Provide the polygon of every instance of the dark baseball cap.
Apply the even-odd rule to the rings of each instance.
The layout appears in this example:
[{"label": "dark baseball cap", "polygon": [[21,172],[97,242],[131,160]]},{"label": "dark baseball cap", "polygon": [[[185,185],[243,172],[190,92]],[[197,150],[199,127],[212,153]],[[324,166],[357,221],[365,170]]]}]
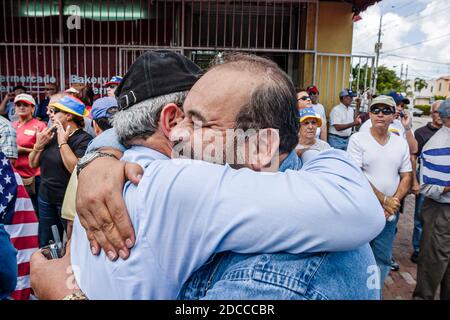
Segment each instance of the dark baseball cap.
[{"label": "dark baseball cap", "polygon": [[119,110],[127,109],[133,105],[148,99],[172,93],[189,90],[201,76],[203,72],[197,65],[186,57],[173,51],[165,50],[155,50],[146,52],[137,58],[123,78],[115,93],[118,101],[118,106]]},{"label": "dark baseball cap", "polygon": [[406,98],[401,94],[398,93],[394,91],[392,91],[387,94],[387,95],[393,98],[397,105],[402,102],[406,104],[409,104],[410,102],[410,100]]},{"label": "dark baseball cap", "polygon": [[344,89],[339,93],[339,97],[341,98],[347,96],[354,97],[356,96],[352,90],[350,89]]}]

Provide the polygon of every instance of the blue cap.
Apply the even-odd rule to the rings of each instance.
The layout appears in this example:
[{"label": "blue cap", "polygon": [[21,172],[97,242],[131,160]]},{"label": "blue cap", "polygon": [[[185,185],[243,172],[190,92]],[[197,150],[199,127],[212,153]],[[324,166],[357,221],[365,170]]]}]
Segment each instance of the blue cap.
[{"label": "blue cap", "polygon": [[104,97],[98,99],[94,101],[91,112],[93,121],[94,120],[96,120],[100,118],[109,118],[113,116],[117,110],[118,106],[116,97]]},{"label": "blue cap", "polygon": [[408,104],[410,103],[409,99],[406,98],[402,95],[396,92],[392,91],[386,95],[392,97],[397,105],[401,102]]},{"label": "blue cap", "polygon": [[350,89],[344,89],[339,93],[339,97],[341,98],[347,96],[354,97],[356,96],[352,90]]},{"label": "blue cap", "polygon": [[120,84],[123,79],[121,76],[118,76],[116,75],[112,77],[105,85],[106,87],[113,84],[118,85]]},{"label": "blue cap", "polygon": [[74,97],[70,96],[64,96],[64,97],[57,101],[49,104],[49,106],[57,108],[65,112],[81,117],[86,117],[89,115],[89,111],[86,108],[84,103],[80,100]]},{"label": "blue cap", "polygon": [[450,118],[450,97],[442,102],[441,103],[437,111],[438,111],[441,118]]}]

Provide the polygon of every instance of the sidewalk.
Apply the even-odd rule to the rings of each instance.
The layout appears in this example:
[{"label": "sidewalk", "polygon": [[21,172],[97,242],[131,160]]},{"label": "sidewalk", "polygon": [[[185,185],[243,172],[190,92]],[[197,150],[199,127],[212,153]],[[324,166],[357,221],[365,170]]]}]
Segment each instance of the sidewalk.
[{"label": "sidewalk", "polygon": [[385,283],[385,286],[383,295],[385,300],[411,300],[416,283],[416,264],[412,263],[410,259],[413,250],[411,241],[413,229],[414,203],[415,199],[414,195],[408,195],[406,199],[404,212],[400,217],[398,225],[398,232],[394,244],[393,257],[400,266],[400,270],[396,272],[391,272]]}]

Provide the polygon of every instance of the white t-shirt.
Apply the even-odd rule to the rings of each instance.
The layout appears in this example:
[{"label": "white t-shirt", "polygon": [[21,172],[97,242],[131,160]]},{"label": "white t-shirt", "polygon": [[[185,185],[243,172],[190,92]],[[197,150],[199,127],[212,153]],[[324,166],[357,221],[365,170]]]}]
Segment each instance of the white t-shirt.
[{"label": "white t-shirt", "polygon": [[359,132],[352,135],[349,141],[347,151],[364,173],[370,182],[381,192],[388,196],[393,196],[397,190],[400,181],[400,177],[399,173],[410,172],[412,171],[410,159],[409,147],[405,139],[391,133],[388,143],[383,146],[378,143],[370,132]]},{"label": "white t-shirt", "polygon": [[346,124],[350,123],[354,121],[354,111],[352,107],[347,107],[341,103],[333,108],[330,114],[330,124],[329,133],[343,137],[348,137],[352,134],[352,129],[351,127],[347,129],[340,131],[336,130],[334,126],[336,124]]},{"label": "white t-shirt", "polygon": [[[406,132],[400,120],[396,119],[394,119],[393,123],[391,123],[388,130],[398,136],[402,137],[406,140]],[[359,132],[369,132],[371,127],[372,127],[372,122],[369,118],[368,120],[364,122],[361,126],[359,130]]]},{"label": "white t-shirt", "polygon": [[[323,123],[326,123],[326,115],[325,110],[323,105],[319,103],[315,104],[312,104],[312,107],[316,113],[318,113],[321,117]],[[316,134],[316,138],[320,138],[321,128],[317,128]]]}]

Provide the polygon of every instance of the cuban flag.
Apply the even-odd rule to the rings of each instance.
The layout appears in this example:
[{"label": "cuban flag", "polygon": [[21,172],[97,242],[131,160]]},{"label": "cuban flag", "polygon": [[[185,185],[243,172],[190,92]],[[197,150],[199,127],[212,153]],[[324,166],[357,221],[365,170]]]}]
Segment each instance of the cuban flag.
[{"label": "cuban flag", "polygon": [[11,294],[10,298],[14,300],[27,300],[34,298],[30,284],[30,257],[38,248],[38,221],[31,201],[24,186],[21,178],[19,174],[15,172],[8,159],[1,151],[0,154],[0,223],[4,224],[5,230],[9,235],[12,243],[18,252],[17,256],[18,268],[18,277],[16,290]]}]

